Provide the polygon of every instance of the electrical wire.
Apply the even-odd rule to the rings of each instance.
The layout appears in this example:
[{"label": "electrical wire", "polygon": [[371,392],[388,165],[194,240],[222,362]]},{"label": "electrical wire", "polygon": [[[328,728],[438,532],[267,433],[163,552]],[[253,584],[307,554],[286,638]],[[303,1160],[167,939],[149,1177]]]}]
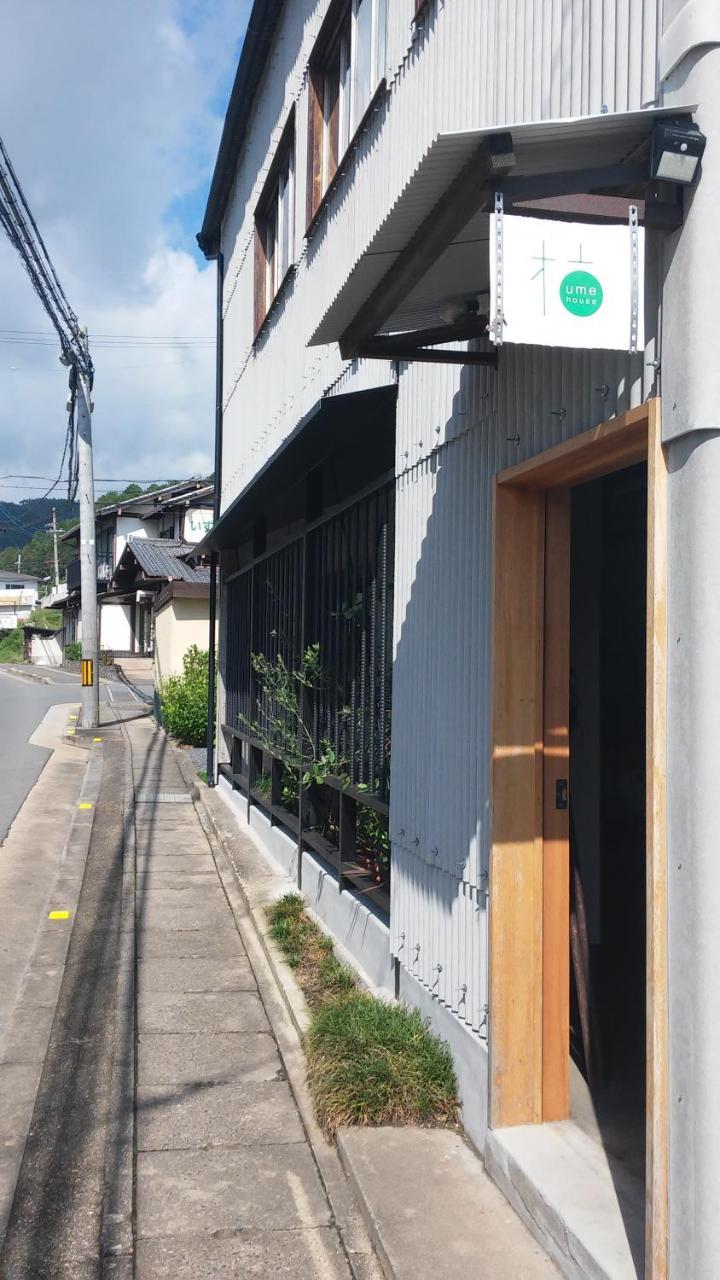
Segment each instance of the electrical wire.
[{"label": "electrical wire", "polygon": [[[167,480],[130,478],[124,477],[95,477],[95,483],[117,483],[145,485],[158,484],[168,484]],[[24,480],[36,480],[47,481],[53,477],[27,473],[9,473],[0,476],[0,482],[19,479]]]},{"label": "electrical wire", "polygon": [[23,265],[50,321],[58,336],[64,361],[77,367],[90,379],[93,371],[92,361],[80,330],[77,317],[68,301],[3,142],[0,137],[0,223],[20,256]]},{"label": "electrical wire", "polygon": [[[94,333],[93,341],[106,339],[111,340],[153,341],[157,340],[164,341],[170,340],[175,341],[205,341],[215,343],[214,335],[153,334],[112,334]],[[7,329],[0,329],[0,334],[37,337],[53,337],[48,331],[42,331]]]},{"label": "electrical wire", "polygon": [[12,512],[11,512],[0,503],[0,515],[9,520],[22,532],[32,537],[37,530],[31,530],[15,517]]}]

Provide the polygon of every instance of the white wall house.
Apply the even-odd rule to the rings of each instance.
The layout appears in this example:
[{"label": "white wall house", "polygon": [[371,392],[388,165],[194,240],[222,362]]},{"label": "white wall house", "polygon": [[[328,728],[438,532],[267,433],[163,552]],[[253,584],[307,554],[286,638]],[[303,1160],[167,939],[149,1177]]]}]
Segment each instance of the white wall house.
[{"label": "white wall house", "polygon": [[[218,787],[371,981],[420,1009],[454,1052],[466,1129],[498,1183],[568,1276],[714,1278],[720,1255],[720,1072],[720,866],[718,862],[720,731],[720,371],[711,298],[720,290],[720,255],[715,250],[720,168],[720,19],[708,0],[255,0],[229,108],[199,243],[219,269],[218,339],[222,343],[216,521],[200,548],[219,557]],[[310,690],[309,759],[332,744],[339,772],[286,809],[254,786],[284,745],[270,736],[252,653],[298,668],[314,645],[323,673]],[[571,294],[605,308],[566,323]],[[537,249],[520,257],[521,220]]]},{"label": "white wall house", "polygon": [[[114,573],[131,538],[172,539],[178,542],[197,542],[212,522],[212,508],[208,509],[207,503],[212,500],[213,486],[196,479],[158,489],[102,508],[96,522],[96,544],[100,614],[99,647],[120,656],[143,654],[152,650],[151,610],[148,601],[126,598],[113,584]],[[78,559],[68,565],[68,591],[63,613],[64,643],[82,640],[80,616],[80,572]],[[63,534],[63,540],[78,542],[79,526]],[[193,536],[185,537],[186,526]]]},{"label": "white wall house", "polygon": [[37,604],[38,598],[38,578],[21,572],[16,573],[0,569],[0,629],[12,629],[26,621]]}]

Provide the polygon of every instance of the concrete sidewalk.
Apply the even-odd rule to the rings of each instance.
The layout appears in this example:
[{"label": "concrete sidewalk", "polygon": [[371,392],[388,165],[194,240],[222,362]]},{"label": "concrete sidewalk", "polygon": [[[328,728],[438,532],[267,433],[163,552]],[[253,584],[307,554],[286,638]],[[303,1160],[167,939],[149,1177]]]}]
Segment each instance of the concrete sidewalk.
[{"label": "concrete sidewalk", "polygon": [[[558,1270],[487,1173],[481,1160],[459,1132],[449,1129],[407,1126],[399,1128],[344,1128],[338,1132],[337,1149],[387,1280],[557,1280]],[[270,935],[265,910],[271,901],[296,887],[259,849],[251,833],[218,789],[208,789],[204,784],[198,788],[199,802],[241,890],[247,915],[253,924],[245,936],[259,939],[298,1034],[304,1034],[309,1024],[309,1011],[293,973]],[[182,759],[183,774],[190,779],[190,763]],[[572,1274],[575,1280],[583,1274],[579,1269]]]},{"label": "concrete sidewalk", "polygon": [[136,1215],[135,1274],[142,1280],[251,1276],[290,1278],[376,1276],[381,1275],[358,1216],[339,1223],[337,1206],[331,1203],[288,1080],[262,987],[267,977],[251,965],[236,923],[243,910],[238,896],[232,910],[186,781],[166,737],[147,720],[128,725],[135,797],[137,948]]}]

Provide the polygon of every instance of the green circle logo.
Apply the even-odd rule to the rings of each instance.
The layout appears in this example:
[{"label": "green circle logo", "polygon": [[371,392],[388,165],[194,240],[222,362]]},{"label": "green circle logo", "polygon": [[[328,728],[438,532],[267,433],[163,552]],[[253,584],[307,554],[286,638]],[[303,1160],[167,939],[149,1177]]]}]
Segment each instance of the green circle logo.
[{"label": "green circle logo", "polygon": [[603,299],[603,290],[599,280],[589,272],[579,270],[570,273],[563,278],[560,287],[560,298],[563,305],[570,313],[579,318],[596,314],[602,305]]}]

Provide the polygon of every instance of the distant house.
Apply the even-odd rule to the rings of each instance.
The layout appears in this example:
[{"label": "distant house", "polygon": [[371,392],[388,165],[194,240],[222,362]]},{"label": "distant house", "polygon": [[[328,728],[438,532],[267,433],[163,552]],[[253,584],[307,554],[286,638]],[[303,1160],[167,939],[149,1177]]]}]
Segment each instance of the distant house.
[{"label": "distant house", "polygon": [[[198,479],[168,486],[103,508],[97,515],[96,532],[98,599],[100,610],[100,648],[111,651],[117,656],[149,655],[152,650],[151,610],[141,591],[139,598],[131,598],[128,592],[118,592],[113,581],[113,576],[130,539],[138,540],[147,539],[191,546],[199,542],[212,523],[213,486]],[[80,614],[80,556],[68,564],[66,596],[62,604],[64,643],[81,639]],[[79,525],[62,534],[63,540],[79,545]]]},{"label": "distant house", "polygon": [[208,640],[209,598],[209,569],[204,565],[195,563],[193,544],[177,540],[130,537],[115,571],[112,584],[115,597],[125,606],[136,610],[136,638],[140,655],[154,656],[156,687],[168,676],[181,672],[183,656],[191,644],[206,649]]},{"label": "distant house", "polygon": [[0,630],[13,629],[20,624],[26,622],[37,604],[39,579],[35,575],[4,570],[0,570]]}]

